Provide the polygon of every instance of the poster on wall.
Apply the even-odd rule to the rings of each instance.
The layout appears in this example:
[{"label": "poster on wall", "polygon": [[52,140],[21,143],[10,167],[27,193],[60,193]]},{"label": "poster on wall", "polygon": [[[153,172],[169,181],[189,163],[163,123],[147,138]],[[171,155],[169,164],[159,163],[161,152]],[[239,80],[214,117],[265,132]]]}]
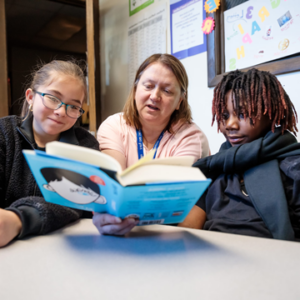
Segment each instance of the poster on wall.
[{"label": "poster on wall", "polygon": [[170,17],[171,39],[171,54],[175,56],[179,59],[181,59],[198,54],[202,52],[206,51],[206,37],[201,29],[203,21],[203,17],[205,16],[204,5],[204,0],[182,0],[170,5]]},{"label": "poster on wall", "polygon": [[128,74],[129,86],[131,86],[134,80],[135,74],[138,68],[145,59],[155,53],[167,53],[167,41],[166,37],[167,33],[167,23],[166,19],[167,15],[167,7],[165,3],[163,3],[152,8],[147,8],[140,13],[130,18],[128,32],[128,63]]},{"label": "poster on wall", "polygon": [[140,11],[151,4],[154,3],[154,0],[129,0],[129,15],[131,16]]},{"label": "poster on wall", "polygon": [[225,64],[226,72],[232,70],[246,68],[294,54],[300,52],[300,0],[252,0],[237,6],[224,12],[225,50]]}]

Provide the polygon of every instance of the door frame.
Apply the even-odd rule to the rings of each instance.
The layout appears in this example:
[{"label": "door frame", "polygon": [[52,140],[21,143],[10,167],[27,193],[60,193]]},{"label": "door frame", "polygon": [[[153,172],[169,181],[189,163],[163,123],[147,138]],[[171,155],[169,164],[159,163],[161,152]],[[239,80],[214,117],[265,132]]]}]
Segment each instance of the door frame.
[{"label": "door frame", "polygon": [[99,0],[86,0],[86,18],[87,40],[87,54],[88,76],[88,86],[89,108],[89,129],[92,134],[96,135],[97,130],[101,123],[101,89],[100,66],[100,36],[99,31],[100,17]]},{"label": "door frame", "polygon": [[9,95],[8,90],[8,80],[7,57],[7,49],[6,32],[6,28],[5,5],[5,0],[0,0],[0,71],[1,69],[0,76],[0,118],[9,115],[9,112],[10,100],[8,96]]}]

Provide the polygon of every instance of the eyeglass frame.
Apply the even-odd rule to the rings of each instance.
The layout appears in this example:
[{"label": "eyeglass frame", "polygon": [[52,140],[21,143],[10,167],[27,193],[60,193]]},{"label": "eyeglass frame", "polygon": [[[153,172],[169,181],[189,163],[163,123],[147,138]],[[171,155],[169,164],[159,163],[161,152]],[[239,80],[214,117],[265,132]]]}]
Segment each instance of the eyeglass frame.
[{"label": "eyeglass frame", "polygon": [[[77,119],[84,114],[85,110],[84,111],[81,107],[71,104],[67,104],[63,102],[57,97],[47,93],[42,93],[36,90],[34,90],[32,91],[42,96],[42,101],[44,106],[49,109],[53,110],[57,110],[58,109],[64,105],[65,105],[65,109],[67,116],[73,119]],[[58,107],[54,109],[47,107],[44,103],[44,96],[46,95],[50,96],[54,98],[55,98],[61,102],[61,103]],[[80,115],[77,117],[72,117],[68,115],[67,108],[69,106],[71,106],[79,108]]]}]

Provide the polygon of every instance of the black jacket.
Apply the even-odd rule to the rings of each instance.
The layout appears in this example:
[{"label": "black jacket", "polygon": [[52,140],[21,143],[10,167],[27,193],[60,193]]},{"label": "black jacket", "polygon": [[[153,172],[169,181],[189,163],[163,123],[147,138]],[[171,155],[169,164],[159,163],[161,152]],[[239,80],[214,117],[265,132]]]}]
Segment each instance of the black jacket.
[{"label": "black jacket", "polygon": [[[36,149],[37,147],[34,138],[32,127],[32,115],[23,121],[19,116],[9,116],[0,119],[0,208],[4,208],[15,212],[20,218],[22,222],[22,230],[19,236],[21,238],[30,234],[46,234],[80,218],[84,213],[81,211],[45,202],[33,176],[22,153],[23,149]],[[60,141],[68,143],[87,147],[99,150],[99,145],[96,139],[82,127],[74,127],[60,134]]]},{"label": "black jacket", "polygon": [[[275,132],[269,132],[265,136],[246,144],[234,147],[228,142],[224,143],[217,154],[199,160],[193,165],[198,168],[209,178],[213,179],[212,184],[196,204],[207,212],[207,220],[204,228],[212,230],[253,235],[260,234],[267,237],[259,224],[258,215],[274,238],[291,240],[300,239],[300,198],[299,193],[300,179],[299,175],[300,165],[300,145],[292,134],[286,131],[282,134],[281,128],[276,128]],[[253,214],[252,207],[256,211],[257,217]],[[240,179],[242,179],[244,187],[240,186]],[[248,196],[251,201],[247,202]]]}]

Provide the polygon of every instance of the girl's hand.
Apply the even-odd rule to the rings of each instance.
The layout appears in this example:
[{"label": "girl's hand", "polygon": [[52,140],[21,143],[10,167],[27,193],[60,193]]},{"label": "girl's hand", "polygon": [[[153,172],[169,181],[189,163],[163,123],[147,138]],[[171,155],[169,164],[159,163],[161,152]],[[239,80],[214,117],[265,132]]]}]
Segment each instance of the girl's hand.
[{"label": "girl's hand", "polygon": [[2,247],[6,245],[17,236],[20,232],[22,228],[22,224],[20,219],[17,215],[16,213],[2,209],[0,209],[0,247]]},{"label": "girl's hand", "polygon": [[117,217],[113,216],[109,214],[105,214],[97,213],[95,211],[93,218],[93,223],[101,234],[112,235],[123,235],[129,232],[132,228],[138,224],[139,220],[135,220],[134,218],[127,218],[123,220]]}]

